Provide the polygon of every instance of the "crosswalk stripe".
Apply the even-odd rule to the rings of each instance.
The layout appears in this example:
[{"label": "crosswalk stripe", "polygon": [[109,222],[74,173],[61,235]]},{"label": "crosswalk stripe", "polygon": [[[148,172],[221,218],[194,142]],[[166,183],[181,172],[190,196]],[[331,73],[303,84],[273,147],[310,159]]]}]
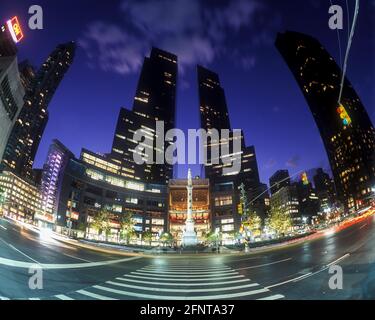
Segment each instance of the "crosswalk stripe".
[{"label": "crosswalk stripe", "polygon": [[141,269],[136,272],[144,272],[158,274],[204,274],[202,275],[209,274],[220,274],[231,273],[235,272],[234,270],[216,271],[187,271],[183,272],[179,271],[151,271],[143,269]]},{"label": "crosswalk stripe", "polygon": [[[188,275],[186,275],[178,274],[180,275],[172,274],[170,276],[178,278],[185,278],[212,277],[224,276],[231,275],[238,275],[238,273],[233,271],[229,273],[205,274],[195,275],[186,274]],[[152,276],[159,275],[159,273],[157,272],[147,272],[139,270],[135,272],[131,272],[131,274],[144,275]],[[164,273],[163,276],[167,276],[170,274]]]},{"label": "crosswalk stripe", "polygon": [[250,280],[249,279],[245,279],[230,281],[215,282],[203,283],[182,283],[184,284],[179,283],[157,282],[144,281],[140,280],[128,279],[119,277],[115,279],[117,280],[130,282],[146,284],[151,285],[175,286],[207,286],[220,285],[238,283],[245,282],[249,282]]},{"label": "crosswalk stripe", "polygon": [[146,268],[142,268],[142,270],[149,271],[153,271],[158,272],[162,271],[175,272],[216,272],[227,271],[234,270],[230,268],[222,269],[191,269],[189,268],[185,269],[181,269],[163,268],[152,268],[144,267]]},{"label": "crosswalk stripe", "polygon": [[225,299],[241,297],[259,294],[262,293],[269,292],[269,289],[261,289],[236,293],[216,295],[200,296],[170,296],[156,295],[144,294],[126,291],[114,289],[102,286],[97,285],[92,288],[104,291],[114,293],[120,295],[149,299],[164,300],[206,300]]},{"label": "crosswalk stripe", "polygon": [[0,295],[0,300],[10,300],[10,299],[6,297],[1,297]]},{"label": "crosswalk stripe", "polygon": [[285,298],[285,296],[278,294],[270,296],[264,298],[256,299],[259,300],[274,300],[281,299]]},{"label": "crosswalk stripe", "polygon": [[[175,278],[167,277],[158,277],[157,279],[160,280],[164,280],[169,281],[167,280],[174,281],[186,282],[199,281],[207,281],[222,280],[240,278],[244,278],[244,276],[242,275],[237,275],[233,276],[219,277],[212,278],[208,278],[188,279]],[[130,275],[125,275],[128,277],[153,280],[155,280],[156,279],[155,276],[146,276],[132,275],[128,274]]]},{"label": "crosswalk stripe", "polygon": [[192,289],[168,289],[162,288],[148,287],[132,285],[116,282],[111,281],[107,281],[106,283],[112,285],[140,290],[152,291],[157,292],[166,292],[187,293],[191,293],[196,292],[194,293],[203,292],[216,292],[234,290],[238,290],[240,289],[254,287],[260,285],[257,283],[252,283],[244,285],[231,287],[212,288]]},{"label": "crosswalk stripe", "polygon": [[58,295],[55,295],[55,297],[61,300],[74,300],[74,299],[62,294]]},{"label": "crosswalk stripe", "polygon": [[39,298],[30,298],[27,300],[33,300],[37,301],[38,300],[42,300]]},{"label": "crosswalk stripe", "polygon": [[77,292],[77,293],[93,298],[100,300],[119,300],[117,299],[101,295],[95,294],[85,290],[79,290],[75,292]]},{"label": "crosswalk stripe", "polygon": [[165,269],[172,270],[192,270],[196,271],[201,270],[211,271],[220,270],[229,270],[232,268],[224,266],[222,267],[193,267],[185,266],[177,267],[166,265],[167,266],[162,266],[150,265],[152,266],[147,266],[143,268],[146,269],[150,269],[165,270]]}]

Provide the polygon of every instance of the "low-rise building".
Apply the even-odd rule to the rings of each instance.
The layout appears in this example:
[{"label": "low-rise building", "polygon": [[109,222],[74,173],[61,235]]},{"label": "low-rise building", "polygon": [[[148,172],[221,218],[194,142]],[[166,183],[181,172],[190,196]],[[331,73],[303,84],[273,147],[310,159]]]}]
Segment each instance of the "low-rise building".
[{"label": "low-rise building", "polygon": [[136,223],[134,228],[139,238],[143,232],[151,231],[153,240],[158,240],[161,234],[167,230],[167,189],[166,185],[144,183],[137,180],[133,180],[121,174],[120,166],[110,160],[105,156],[83,149],[80,159],[70,158],[60,178],[58,195],[56,227],[58,232],[67,228],[84,231],[87,238],[98,239],[98,232],[90,227],[96,214],[101,210],[105,210],[111,213],[111,229],[108,240],[117,241],[120,231],[120,223],[121,215],[131,212]]},{"label": "low-rise building", "polygon": [[9,171],[4,171],[0,173],[0,187],[3,193],[2,198],[2,211],[3,215],[16,220],[29,223],[34,223],[34,221],[41,213],[41,195],[39,189],[39,187],[32,182],[24,179]]}]

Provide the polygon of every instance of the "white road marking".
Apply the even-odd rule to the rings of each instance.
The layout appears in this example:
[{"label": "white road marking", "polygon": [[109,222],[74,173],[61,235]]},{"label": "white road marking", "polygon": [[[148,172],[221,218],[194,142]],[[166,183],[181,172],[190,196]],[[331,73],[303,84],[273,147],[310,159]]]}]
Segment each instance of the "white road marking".
[{"label": "white road marking", "polygon": [[74,300],[74,299],[62,294],[58,295],[55,295],[55,297],[61,300]]},{"label": "white road marking", "polygon": [[[38,263],[42,269],[71,269],[86,268],[110,265],[143,258],[144,257],[132,257],[130,258],[121,259],[117,260],[113,260],[97,262],[86,263],[68,264],[46,264]],[[12,267],[23,268],[29,268],[35,265],[34,263],[30,263],[22,261],[13,260],[0,257],[0,265],[4,265]]]},{"label": "white road marking", "polygon": [[299,277],[285,281],[283,282],[268,286],[265,288],[270,288],[282,285],[288,283],[293,282],[297,282],[305,279],[327,270],[330,266],[334,265],[338,262],[346,258],[351,255],[348,253],[346,254],[332,262],[328,264],[320,270],[319,270],[315,272],[310,272]]},{"label": "white road marking", "polygon": [[272,285],[265,287],[268,289],[278,286],[288,283],[293,282],[295,282],[301,279],[305,278],[313,273],[310,272],[308,273],[303,275],[299,277],[294,278],[286,281],[282,282]]},{"label": "white road marking", "polygon": [[158,282],[154,282],[138,280],[130,279],[119,277],[115,279],[117,280],[129,282],[146,284],[151,285],[175,286],[202,286],[223,285],[236,283],[247,282],[251,281],[249,279],[245,279],[229,281],[216,282],[202,283],[182,283],[184,284],[178,283]]},{"label": "white road marking", "polygon": [[74,256],[64,253],[62,254],[68,257],[83,261],[86,262],[91,263],[93,262],[82,258],[81,258]]},{"label": "white road marking", "polygon": [[42,299],[38,298],[30,298],[27,300],[33,300],[38,301]]},{"label": "white road marking", "polygon": [[276,295],[269,296],[264,298],[256,299],[259,300],[276,300],[285,298],[286,297],[280,294],[276,294]]},{"label": "white road marking", "polygon": [[161,270],[180,271],[213,271],[228,270],[232,269],[229,267],[211,268],[200,268],[180,267],[171,267],[167,266],[163,267],[155,266],[148,266],[143,268],[143,269],[152,270]]},{"label": "white road marking", "polygon": [[[174,275],[176,274],[170,275],[171,277],[182,278],[195,278],[210,277],[214,277],[230,275],[236,275],[239,273],[235,272],[231,272],[229,273],[225,273],[211,274],[193,275]],[[154,276],[160,273],[156,272],[147,272],[139,270],[135,272],[131,272],[131,274],[142,275]],[[165,274],[165,276],[170,276],[167,274]]]},{"label": "white road marking", "polygon": [[10,300],[10,299],[6,297],[1,297],[0,295],[0,300]]},{"label": "white road marking", "polygon": [[[208,278],[190,279],[171,278],[169,276],[168,278],[164,277],[162,278],[158,277],[158,280],[175,281],[185,282],[200,281],[208,281],[232,279],[239,278],[244,278],[244,276],[242,275],[238,275],[234,276],[224,277]],[[127,277],[143,279],[155,280],[155,276],[151,277],[144,276],[130,275],[130,273]]]},{"label": "white road marking", "polygon": [[7,230],[7,228],[1,225],[0,226],[1,228],[5,230]]},{"label": "white road marking", "polygon": [[358,229],[361,229],[365,227],[366,225],[367,227],[367,223],[363,225]]},{"label": "white road marking", "polygon": [[99,290],[110,292],[120,295],[143,298],[147,299],[166,300],[206,300],[225,299],[241,297],[259,294],[262,293],[269,292],[269,289],[262,289],[242,292],[238,293],[226,294],[217,295],[199,296],[169,296],[157,295],[143,294],[126,291],[114,289],[102,286],[97,285],[92,287]]},{"label": "white road marking", "polygon": [[2,240],[5,243],[14,250],[24,256],[30,260],[34,262],[35,263],[31,265],[39,264],[39,262],[29,256],[21,251],[21,250],[18,249],[12,245]]},{"label": "white road marking", "polygon": [[271,265],[277,264],[288,261],[292,260],[292,258],[289,258],[285,259],[269,263],[258,265],[246,267],[235,269],[235,270],[239,271],[237,270],[242,270],[258,268]]},{"label": "white road marking", "polygon": [[143,272],[157,274],[172,274],[170,275],[179,274],[189,274],[194,275],[194,274],[198,275],[215,274],[226,274],[235,272],[233,270],[213,271],[162,271],[154,270],[156,271],[148,270],[147,270],[143,268],[138,270],[139,272]]},{"label": "white road marking", "polygon": [[254,283],[238,286],[229,287],[198,289],[168,289],[162,288],[148,287],[132,285],[116,282],[111,281],[107,281],[106,283],[112,285],[140,290],[152,291],[157,292],[174,292],[178,293],[209,292],[217,292],[231,290],[236,290],[246,288],[254,287],[259,285],[258,283]]},{"label": "white road marking", "polygon": [[344,255],[336,260],[332,262],[327,265],[328,267],[334,265],[340,261],[350,256],[350,254],[348,253]]},{"label": "white road marking", "polygon": [[77,290],[79,291],[75,291],[78,293],[95,299],[102,300],[119,300],[117,299],[105,296],[92,293],[85,290]]}]

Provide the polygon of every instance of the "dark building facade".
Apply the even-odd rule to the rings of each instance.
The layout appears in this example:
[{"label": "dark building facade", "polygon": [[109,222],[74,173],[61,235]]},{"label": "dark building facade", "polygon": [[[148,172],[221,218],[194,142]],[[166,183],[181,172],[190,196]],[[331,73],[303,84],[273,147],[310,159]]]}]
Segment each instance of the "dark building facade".
[{"label": "dark building facade", "polygon": [[322,168],[318,168],[313,178],[316,192],[318,197],[320,201],[321,211],[330,210],[336,201],[335,190],[334,183],[329,174],[325,172]]},{"label": "dark building facade", "polygon": [[32,66],[28,60],[25,60],[20,63],[18,67],[22,85],[23,85],[24,89],[26,92],[30,89],[36,74],[35,68]]},{"label": "dark building facade", "polygon": [[17,48],[15,43],[12,38],[9,30],[7,26],[8,25],[4,25],[0,26],[0,57],[4,57],[15,56],[17,53]]},{"label": "dark building facade", "polygon": [[278,170],[270,177],[269,182],[270,186],[271,194],[273,194],[279,190],[283,187],[288,186],[291,184],[289,172],[288,170]]},{"label": "dark building facade", "polygon": [[72,41],[68,43],[60,45],[52,52],[40,68],[29,86],[24,98],[24,104],[11,133],[5,150],[2,164],[12,171],[26,178],[32,178],[32,168],[34,160],[39,144],[48,121],[48,106],[65,74],[68,70],[73,61],[75,50],[75,45]]},{"label": "dark building facade", "polygon": [[[168,184],[169,179],[173,178],[173,166],[168,164],[155,164],[156,160],[157,154],[164,156],[164,150],[169,144],[163,141],[163,146],[156,146],[156,121],[164,121],[164,128],[165,132],[175,128],[176,88],[178,68],[176,56],[160,49],[153,48],[149,57],[145,58],[138,83],[134,100],[132,112],[125,109],[120,111],[113,143],[111,158],[134,171],[135,176],[145,181]],[[139,129],[142,129],[147,137],[154,140],[152,145],[154,157],[154,163],[141,165],[135,164],[133,157],[134,150],[137,144],[133,139],[133,133]]]},{"label": "dark building facade", "polygon": [[320,202],[315,190],[311,182],[305,181],[299,181],[293,184],[296,186],[299,205],[299,213],[302,217],[307,218],[310,223],[315,217],[317,217],[320,210]]},{"label": "dark building facade", "polygon": [[367,205],[371,195],[371,189],[375,184],[375,129],[360,99],[348,79],[345,79],[342,97],[341,105],[338,104],[342,71],[332,57],[318,40],[310,36],[295,32],[286,32],[277,36],[276,46],[288,65],[305,97],[317,125],[325,147],[333,174],[338,198],[342,201],[346,208],[354,210]]},{"label": "dark building facade", "polygon": [[[266,211],[265,204],[266,195],[259,196],[263,190],[260,182],[255,150],[253,146],[246,147],[244,138],[242,132],[240,137],[235,136],[231,127],[224,89],[222,88],[219,77],[216,73],[198,65],[197,71],[198,75],[199,102],[201,127],[209,134],[215,129],[218,130],[219,136],[222,129],[226,129],[230,130],[229,139],[225,139],[221,136],[217,139],[213,136],[210,137],[205,145],[205,151],[207,155],[207,162],[205,166],[205,177],[209,179],[211,188],[212,205],[213,229],[223,231],[238,231],[241,223],[241,218],[236,210],[239,203],[239,186],[243,183],[250,202],[250,209],[255,211],[264,220]],[[239,173],[235,172],[227,174],[223,174],[224,163],[220,154],[219,159],[215,159],[216,155],[211,152],[211,148],[216,145],[221,147],[229,144],[229,156],[233,158],[241,158],[241,169]],[[234,144],[234,139],[241,139],[240,143],[241,147],[240,154],[236,154],[233,148]],[[229,220],[233,226],[234,230],[230,230],[232,227],[228,224]]]}]

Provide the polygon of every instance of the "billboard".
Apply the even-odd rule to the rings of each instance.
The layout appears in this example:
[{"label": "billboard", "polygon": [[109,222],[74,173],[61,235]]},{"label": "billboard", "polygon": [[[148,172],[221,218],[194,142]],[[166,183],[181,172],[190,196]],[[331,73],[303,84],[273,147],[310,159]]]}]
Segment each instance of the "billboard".
[{"label": "billboard", "polygon": [[23,38],[24,36],[20,25],[17,16],[14,17],[7,21],[7,26],[10,33],[14,42],[16,43],[20,42]]}]

